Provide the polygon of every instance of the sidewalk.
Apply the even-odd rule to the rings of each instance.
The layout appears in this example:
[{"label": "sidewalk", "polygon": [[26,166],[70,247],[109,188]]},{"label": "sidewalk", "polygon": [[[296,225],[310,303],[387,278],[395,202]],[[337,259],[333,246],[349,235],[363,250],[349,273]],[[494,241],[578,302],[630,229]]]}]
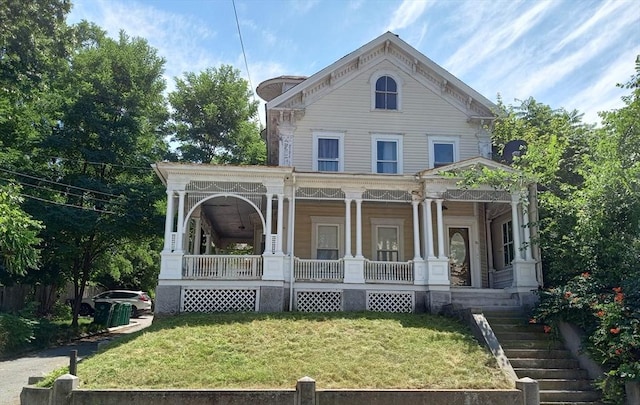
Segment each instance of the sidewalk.
[{"label": "sidewalk", "polygon": [[110,328],[105,333],[79,339],[66,345],[43,350],[38,352],[28,354],[20,358],[0,362],[0,405],[20,405],[20,392],[27,383],[28,378],[32,376],[43,376],[56,369],[69,365],[69,358],[71,350],[78,350],[78,360],[97,352],[99,343],[110,341],[124,334],[132,333],[145,328],[150,325],[153,319],[153,315],[146,315],[131,320],[131,324]]}]

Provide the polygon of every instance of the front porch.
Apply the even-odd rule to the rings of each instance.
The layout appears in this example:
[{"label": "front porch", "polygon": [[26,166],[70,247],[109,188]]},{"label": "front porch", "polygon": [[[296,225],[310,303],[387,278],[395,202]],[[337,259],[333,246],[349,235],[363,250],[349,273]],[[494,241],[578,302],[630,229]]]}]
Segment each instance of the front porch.
[{"label": "front porch", "polygon": [[[168,205],[157,301],[157,313],[238,310],[272,311],[383,310],[438,312],[442,306],[458,301],[466,306],[528,305],[538,284],[537,260],[531,244],[531,217],[521,200],[522,196],[489,190],[459,191],[452,180],[432,177],[297,173],[290,168],[224,167],[212,166],[193,168],[167,163],[163,173],[170,177],[173,169],[181,174],[176,181],[167,183]],[[491,290],[500,300],[486,300]]]}]

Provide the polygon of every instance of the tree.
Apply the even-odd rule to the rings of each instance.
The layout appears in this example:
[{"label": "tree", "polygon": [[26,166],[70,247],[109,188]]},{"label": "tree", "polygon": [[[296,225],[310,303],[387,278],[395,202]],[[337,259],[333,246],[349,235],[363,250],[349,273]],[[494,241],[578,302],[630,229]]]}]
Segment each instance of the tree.
[{"label": "tree", "polygon": [[43,232],[43,266],[51,273],[59,273],[74,283],[75,304],[72,325],[76,326],[80,303],[87,281],[113,258],[112,251],[123,242],[161,233],[163,218],[157,204],[165,196],[148,165],[164,157],[167,150],[163,130],[168,114],[163,96],[164,84],[162,77],[164,61],[142,38],[131,38],[121,32],[118,40],[109,39],[98,27],[83,22],[74,28],[76,49],[69,61],[68,69],[60,73],[54,84],[60,91],[56,98],[59,120],[41,144],[43,154],[50,157],[48,166],[40,175],[48,186],[39,189],[39,198],[48,203],[33,201],[29,204],[30,211],[48,226]]},{"label": "tree", "polygon": [[208,69],[198,74],[186,73],[183,78],[176,78],[176,90],[169,94],[169,100],[174,110],[175,133],[174,140],[179,142],[178,150],[182,160],[194,162],[213,163],[256,164],[265,163],[266,147],[259,134],[259,125],[251,120],[256,116],[258,103],[251,100],[251,92],[246,81],[239,76],[240,72],[227,64],[220,67]]},{"label": "tree", "polygon": [[23,200],[19,196],[20,188],[14,185],[0,186],[0,269],[7,273],[23,275],[28,269],[37,268],[39,259],[39,252],[38,245],[40,241],[37,235],[42,228],[41,223],[33,219],[19,207]]}]

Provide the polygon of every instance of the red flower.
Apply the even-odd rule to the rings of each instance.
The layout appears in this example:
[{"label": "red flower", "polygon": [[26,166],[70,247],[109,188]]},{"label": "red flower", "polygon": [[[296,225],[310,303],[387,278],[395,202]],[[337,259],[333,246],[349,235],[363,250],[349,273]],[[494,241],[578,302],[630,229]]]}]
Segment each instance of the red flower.
[{"label": "red flower", "polygon": [[537,322],[535,318],[531,318],[529,321],[530,324],[535,324]]},{"label": "red flower", "polygon": [[612,334],[618,334],[620,332],[620,328],[618,327],[614,328],[611,328],[610,331]]},{"label": "red flower", "polygon": [[584,278],[588,278],[590,277],[590,273],[588,272],[584,272],[580,275]]},{"label": "red flower", "polygon": [[617,302],[622,302],[624,298],[624,294],[622,293],[617,293],[614,298],[614,301]]},{"label": "red flower", "polygon": [[544,333],[549,333],[551,331],[552,327],[547,325],[546,325],[542,328],[544,329]]},{"label": "red flower", "polygon": [[572,296],[572,293],[570,291],[566,291],[568,292],[565,292],[565,298],[568,298]]},{"label": "red flower", "polygon": [[620,349],[616,349],[615,351],[616,355],[618,355],[622,354],[622,350]]},{"label": "red flower", "polygon": [[603,317],[605,313],[603,312],[605,311],[599,310],[596,315],[599,317]]},{"label": "red flower", "polygon": [[622,290],[621,287],[616,287],[611,289],[613,290],[613,291],[617,293],[621,293]]}]

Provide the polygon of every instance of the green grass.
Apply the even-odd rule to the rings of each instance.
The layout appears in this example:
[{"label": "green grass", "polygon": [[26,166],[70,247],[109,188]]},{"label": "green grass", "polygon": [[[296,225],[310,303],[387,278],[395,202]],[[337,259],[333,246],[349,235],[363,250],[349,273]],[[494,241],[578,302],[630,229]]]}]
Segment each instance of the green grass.
[{"label": "green grass", "polygon": [[292,388],[300,377],[311,376],[321,388],[510,388],[511,384],[498,369],[493,358],[475,341],[466,328],[454,320],[430,315],[371,313],[349,313],[315,314],[284,313],[280,314],[192,314],[160,319],[147,329],[118,340],[101,352],[79,363],[77,371],[83,388]]}]

